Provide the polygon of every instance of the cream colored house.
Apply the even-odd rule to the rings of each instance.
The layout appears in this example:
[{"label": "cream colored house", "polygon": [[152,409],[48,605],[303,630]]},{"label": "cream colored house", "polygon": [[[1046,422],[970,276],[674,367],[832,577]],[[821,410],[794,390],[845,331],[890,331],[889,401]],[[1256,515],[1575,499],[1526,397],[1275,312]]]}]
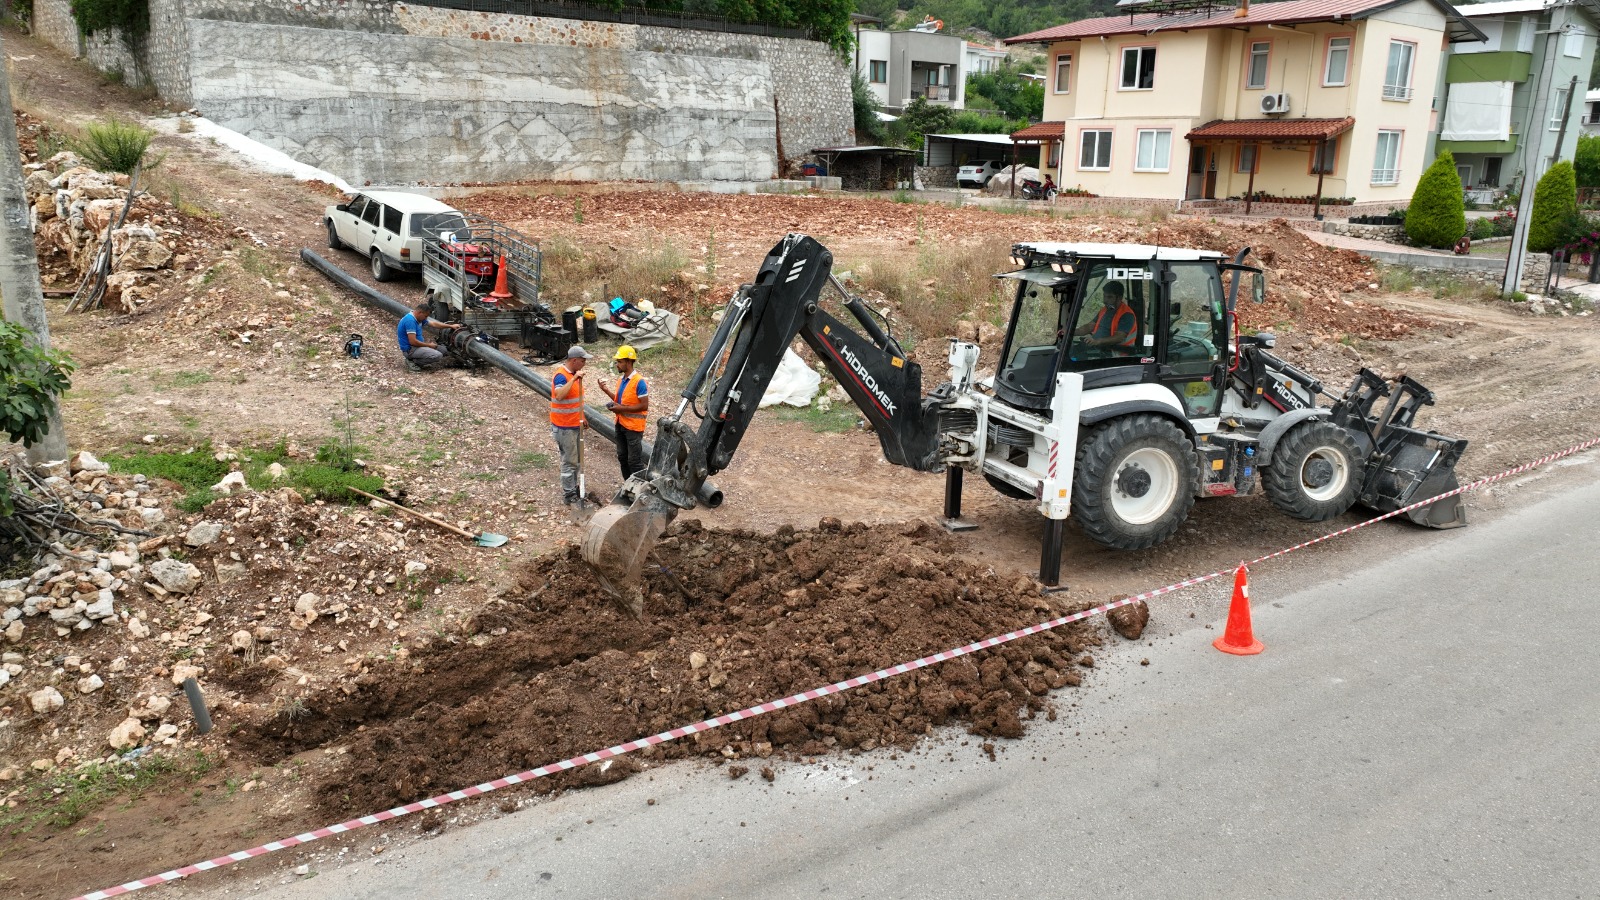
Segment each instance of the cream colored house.
[{"label": "cream colored house", "polygon": [[1223,8],[1160,12],[1154,3],[1131,7],[1133,14],[1079,21],[1008,39],[1006,43],[1046,44],[1049,66],[1043,122],[1016,134],[1017,140],[1044,144],[1043,161],[1062,187],[1078,186],[1105,197],[1195,200],[1256,196],[1347,198],[1367,205],[1405,204],[1427,163],[1442,54],[1451,42],[1482,40],[1482,34],[1444,0],[1294,0]]}]

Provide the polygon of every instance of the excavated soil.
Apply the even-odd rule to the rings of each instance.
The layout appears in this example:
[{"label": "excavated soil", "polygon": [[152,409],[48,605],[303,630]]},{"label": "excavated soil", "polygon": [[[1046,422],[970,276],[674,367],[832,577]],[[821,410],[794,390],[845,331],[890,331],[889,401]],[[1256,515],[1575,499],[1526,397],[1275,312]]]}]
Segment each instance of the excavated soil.
[{"label": "excavated soil", "polygon": [[[346,763],[329,773],[317,791],[330,815],[388,806],[532,767],[843,679],[1035,622],[1061,611],[1029,579],[1007,578],[958,558],[952,539],[929,525],[892,529],[826,520],[815,530],[780,529],[774,534],[705,530],[695,521],[683,522],[658,546],[642,622],[622,613],[600,589],[574,549],[529,562],[516,590],[468,622],[471,640],[436,644],[398,665],[379,666],[356,680],[353,693],[336,688],[311,695],[294,715],[280,710],[247,725],[235,745],[271,758],[337,743]],[[1100,642],[1094,628],[1081,623],[664,746],[537,783],[536,790],[614,781],[662,759],[711,754],[727,760],[909,745],[944,723],[960,722],[977,735],[1017,737],[1036,715],[1055,716],[1050,690],[1080,684],[1083,650]]]}]

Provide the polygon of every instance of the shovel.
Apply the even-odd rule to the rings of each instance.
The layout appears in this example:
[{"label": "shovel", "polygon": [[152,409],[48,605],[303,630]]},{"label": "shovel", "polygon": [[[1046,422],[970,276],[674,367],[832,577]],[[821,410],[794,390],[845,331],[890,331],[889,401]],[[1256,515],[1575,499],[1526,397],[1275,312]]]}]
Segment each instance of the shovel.
[{"label": "shovel", "polygon": [[350,492],[366,497],[423,520],[473,541],[479,547],[498,547],[505,544],[510,539],[503,535],[487,532],[474,534],[415,510],[355,488],[349,487]]}]

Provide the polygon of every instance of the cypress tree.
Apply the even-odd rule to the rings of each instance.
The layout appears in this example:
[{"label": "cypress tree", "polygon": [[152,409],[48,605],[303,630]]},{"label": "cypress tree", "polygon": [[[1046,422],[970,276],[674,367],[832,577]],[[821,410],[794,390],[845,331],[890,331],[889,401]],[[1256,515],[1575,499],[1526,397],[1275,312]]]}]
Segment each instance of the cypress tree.
[{"label": "cypress tree", "polygon": [[1419,181],[1406,214],[1404,228],[1407,235],[1414,243],[1437,248],[1450,248],[1466,233],[1464,210],[1464,196],[1460,178],[1456,171],[1452,153],[1444,150],[1424,173]]}]

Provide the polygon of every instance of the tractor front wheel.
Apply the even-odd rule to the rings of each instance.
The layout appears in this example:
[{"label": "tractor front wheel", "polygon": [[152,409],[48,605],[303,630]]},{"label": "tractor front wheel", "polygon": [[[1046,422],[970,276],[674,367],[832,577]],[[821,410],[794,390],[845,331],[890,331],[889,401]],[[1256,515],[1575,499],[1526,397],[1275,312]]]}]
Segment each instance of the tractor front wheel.
[{"label": "tractor front wheel", "polygon": [[1196,459],[1192,444],[1185,432],[1172,422],[1156,415],[1133,415],[1111,421],[1094,429],[1080,445],[1074,478],[1072,514],[1087,535],[1100,544],[1117,549],[1144,549],[1157,545],[1171,536],[1186,518],[1195,501]]},{"label": "tractor front wheel", "polygon": [[1344,429],[1325,419],[1312,419],[1292,427],[1274,449],[1271,463],[1263,468],[1262,481],[1265,493],[1272,504],[1289,516],[1318,523],[1345,513],[1355,502],[1363,478],[1363,461],[1354,440]]}]

